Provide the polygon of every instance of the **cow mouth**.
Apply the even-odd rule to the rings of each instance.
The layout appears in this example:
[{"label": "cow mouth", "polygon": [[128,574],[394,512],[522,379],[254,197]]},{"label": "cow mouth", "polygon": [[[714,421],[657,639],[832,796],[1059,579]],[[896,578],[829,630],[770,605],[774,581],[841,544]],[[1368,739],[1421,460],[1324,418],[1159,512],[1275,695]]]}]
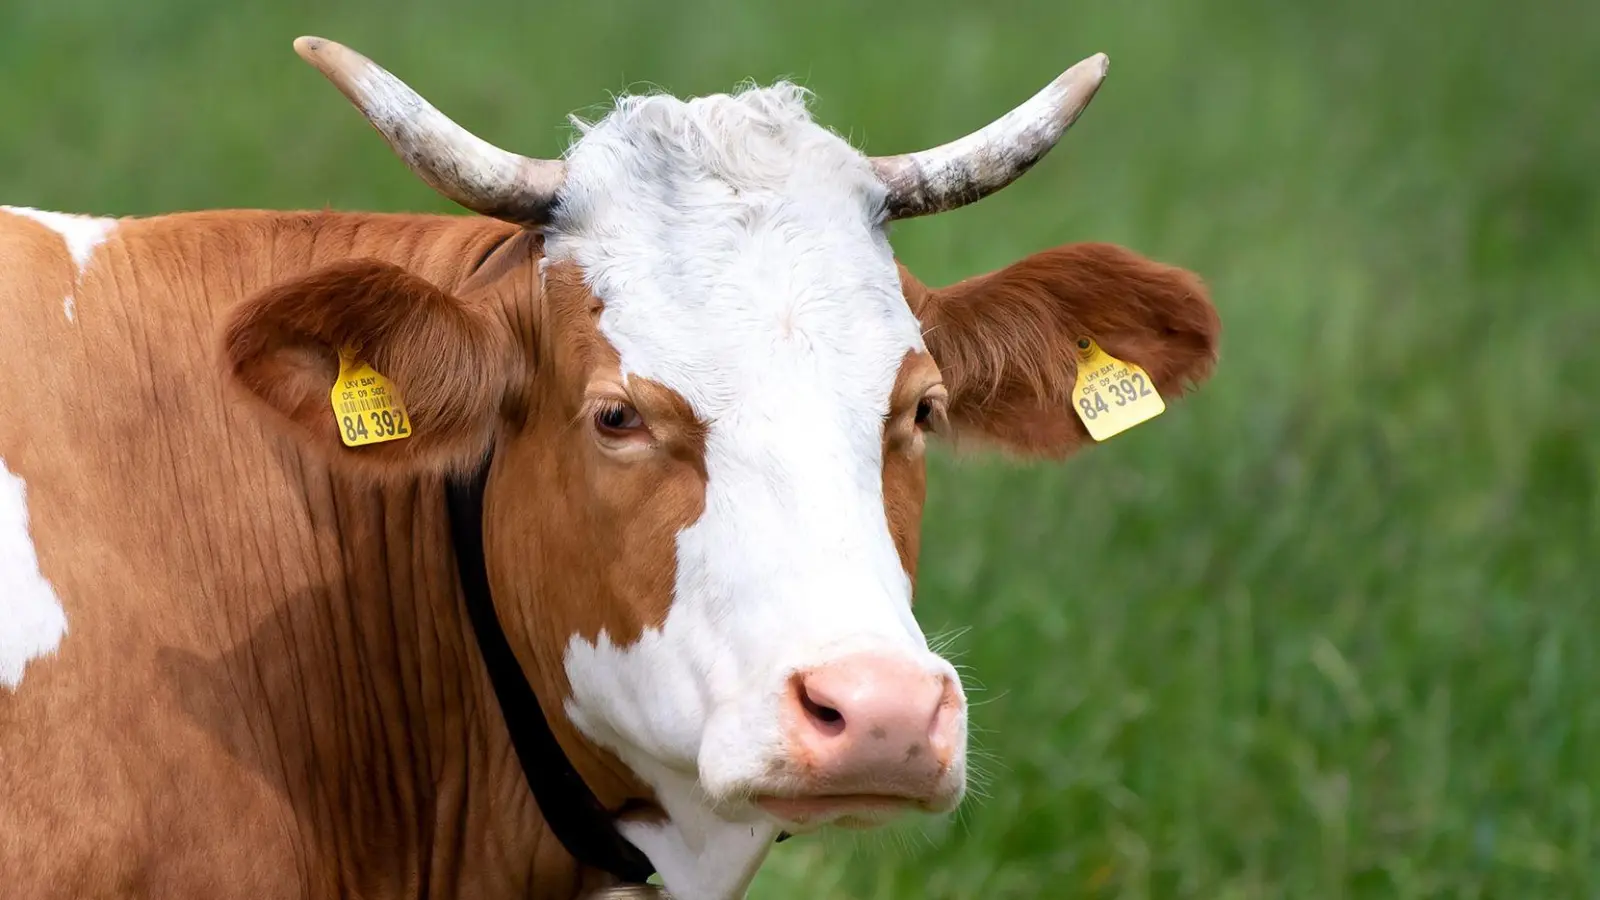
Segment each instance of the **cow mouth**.
[{"label": "cow mouth", "polygon": [[858,828],[874,827],[904,812],[927,809],[925,802],[902,796],[865,793],[796,796],[758,795],[753,799],[756,806],[789,827],[802,828],[826,824]]}]

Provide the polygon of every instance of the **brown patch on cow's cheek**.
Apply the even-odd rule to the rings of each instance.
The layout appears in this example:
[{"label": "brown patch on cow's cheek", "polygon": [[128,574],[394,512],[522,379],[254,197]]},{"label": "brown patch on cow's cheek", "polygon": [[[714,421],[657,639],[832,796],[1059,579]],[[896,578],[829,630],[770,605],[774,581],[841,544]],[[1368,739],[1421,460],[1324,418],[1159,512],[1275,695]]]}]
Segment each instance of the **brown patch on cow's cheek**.
[{"label": "brown patch on cow's cheek", "polygon": [[[915,584],[920,550],[920,524],[924,506],[926,481],[925,461],[921,451],[910,447],[889,432],[896,424],[891,421],[886,427],[883,455],[883,492],[886,519],[903,567],[909,579]],[[927,380],[931,359],[924,353],[909,351],[903,359],[891,395],[891,408],[898,409],[915,405],[920,398],[921,383]]]},{"label": "brown patch on cow's cheek", "polygon": [[530,414],[525,428],[496,451],[496,469],[505,473],[506,488],[491,492],[489,517],[501,525],[492,537],[504,562],[495,587],[505,584],[538,632],[552,676],[562,671],[561,658],[572,635],[594,643],[602,632],[616,646],[636,644],[646,628],[660,628],[669,610],[675,588],[677,535],[700,517],[705,503],[704,429],[682,395],[655,381],[631,376],[627,386],[662,437],[660,452],[633,459],[617,459],[598,446],[582,409],[583,392],[597,373],[615,372],[621,360],[597,328],[597,304],[575,265],[559,263],[547,269],[540,329],[539,370],[528,386]]},{"label": "brown patch on cow's cheek", "polygon": [[911,459],[902,454],[889,453],[885,455],[884,474],[884,496],[886,519],[904,570],[915,586],[920,550],[920,525],[925,496],[925,466],[922,458]]},{"label": "brown patch on cow's cheek", "polygon": [[[568,699],[572,689],[565,670],[566,651],[574,636],[594,644],[603,632],[614,646],[628,647],[665,622],[675,590],[677,534],[700,517],[705,499],[704,431],[693,420],[686,400],[662,385],[631,377],[628,388],[662,419],[668,439],[661,452],[622,460],[600,448],[583,411],[583,395],[597,373],[615,373],[619,360],[616,352],[597,330],[597,305],[575,267],[556,264],[547,272],[539,328],[538,370],[526,386],[529,413],[524,426],[498,447],[486,502],[486,537],[492,586],[510,637],[541,696]],[[650,789],[610,754],[590,745],[564,716],[554,716],[551,725],[587,783],[606,806],[616,810],[633,801],[652,802]]]},{"label": "brown patch on cow's cheek", "polygon": [[560,394],[543,405],[557,413],[560,428],[550,439],[559,446],[562,464],[583,469],[561,488],[573,521],[584,521],[584,529],[563,530],[556,540],[578,543],[570,558],[587,557],[587,576],[571,595],[592,600],[580,605],[566,632],[594,643],[603,630],[615,646],[637,643],[645,629],[663,626],[675,590],[677,535],[700,517],[705,499],[705,430],[682,395],[654,380],[631,375],[626,387],[659,440],[658,452],[630,460],[617,459],[598,446],[581,411],[583,391],[599,375],[613,375],[620,370],[620,354],[598,330],[599,305],[574,264],[560,263],[548,268],[545,287],[556,343],[543,354],[553,361],[555,372],[544,379]]},{"label": "brown patch on cow's cheek", "polygon": [[[709,427],[699,419],[685,398],[676,391],[654,380],[634,375],[630,377],[628,383],[630,392],[658,440],[664,454],[689,466],[696,472],[703,483],[708,478],[705,461]],[[698,518],[698,511],[693,518]]]},{"label": "brown patch on cow's cheek", "polygon": [[595,373],[616,370],[619,356],[597,329],[596,303],[575,265],[560,263],[548,267],[540,335],[540,368],[528,389],[533,397],[526,427],[497,452],[496,469],[507,473],[508,486],[487,498],[504,509],[488,513],[503,519],[503,559],[518,561],[500,576],[539,632],[553,674],[563,669],[560,658],[573,635],[594,643],[603,632],[615,646],[637,643],[646,627],[660,627],[670,603],[675,571],[675,533],[698,516],[704,485],[695,468],[666,455],[625,461],[611,458],[596,443],[583,413],[583,393]]},{"label": "brown patch on cow's cheek", "polygon": [[[613,519],[617,543],[609,578],[612,587],[606,602],[616,601],[627,606],[630,619],[641,628],[662,628],[674,598],[677,570],[677,536],[703,514],[706,484],[695,465],[669,456],[646,463],[626,464],[628,471],[599,471],[597,494]],[[629,644],[640,635],[636,629]]]},{"label": "brown patch on cow's cheek", "polygon": [[[613,645],[625,647],[638,641],[647,627],[660,627],[670,606],[676,573],[676,534],[698,517],[704,502],[703,451],[696,461],[693,441],[675,453],[626,461],[608,457],[595,441],[589,423],[581,417],[583,392],[596,370],[616,366],[616,353],[596,330],[593,300],[575,269],[554,265],[548,275],[538,326],[539,367],[526,386],[528,417],[497,449],[486,498],[485,541],[494,599],[514,648],[540,696],[557,705],[572,695],[565,667],[566,651],[574,635],[592,643],[604,632]],[[563,715],[551,715],[551,726],[588,784],[607,808],[618,809],[631,801],[650,802],[651,791],[611,754],[591,745]]]}]

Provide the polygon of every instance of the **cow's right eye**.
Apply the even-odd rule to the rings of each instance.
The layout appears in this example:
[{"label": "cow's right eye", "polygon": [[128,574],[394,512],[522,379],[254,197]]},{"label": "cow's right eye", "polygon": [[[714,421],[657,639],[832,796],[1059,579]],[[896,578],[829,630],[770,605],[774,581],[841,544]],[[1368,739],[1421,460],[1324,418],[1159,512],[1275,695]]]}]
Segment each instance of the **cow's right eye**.
[{"label": "cow's right eye", "polygon": [[643,427],[642,417],[632,406],[619,402],[610,402],[596,411],[594,418],[597,429],[604,433],[614,436],[621,436],[626,433]]}]

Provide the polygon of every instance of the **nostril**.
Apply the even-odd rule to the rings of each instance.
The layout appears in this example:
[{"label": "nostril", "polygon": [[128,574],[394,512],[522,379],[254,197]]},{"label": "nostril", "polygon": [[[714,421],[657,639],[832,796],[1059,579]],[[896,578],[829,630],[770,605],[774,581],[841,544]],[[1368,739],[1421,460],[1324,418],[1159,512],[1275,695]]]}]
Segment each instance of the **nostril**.
[{"label": "nostril", "polygon": [[845,721],[842,712],[825,702],[827,698],[814,696],[803,679],[796,679],[795,690],[800,705],[813,725],[820,731],[829,736],[836,736],[844,731]]},{"label": "nostril", "polygon": [[803,704],[810,715],[822,722],[829,724],[842,723],[843,717],[841,713],[830,707],[816,703],[807,696],[803,698]]}]

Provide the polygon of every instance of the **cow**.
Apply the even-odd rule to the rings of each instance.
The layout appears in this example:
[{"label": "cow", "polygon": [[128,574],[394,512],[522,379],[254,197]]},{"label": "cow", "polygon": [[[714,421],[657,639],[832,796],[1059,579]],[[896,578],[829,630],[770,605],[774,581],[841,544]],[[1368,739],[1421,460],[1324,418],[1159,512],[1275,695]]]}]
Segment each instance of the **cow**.
[{"label": "cow", "polygon": [[223,209],[117,219],[6,207],[0,219],[0,885],[13,898],[568,898],[654,879],[677,898],[740,898],[775,841],[827,826],[872,828],[905,813],[947,814],[966,792],[967,701],[954,667],[931,649],[911,610],[930,441],[1048,462],[1094,442],[1073,396],[1087,346],[1125,364],[1167,402],[1186,395],[1214,370],[1221,322],[1199,275],[1108,243],[1069,243],[941,288],[922,283],[894,255],[890,223],[971,204],[1015,181],[1054,145],[1099,90],[1108,62],[1094,55],[982,130],[930,150],[872,158],[812,119],[807,91],[785,82],[684,101],[661,93],[621,97],[554,161],[523,157],[471,135],[379,65],[337,42],[303,37],[294,47],[347,97],[418,178],[464,209],[455,215]]}]

